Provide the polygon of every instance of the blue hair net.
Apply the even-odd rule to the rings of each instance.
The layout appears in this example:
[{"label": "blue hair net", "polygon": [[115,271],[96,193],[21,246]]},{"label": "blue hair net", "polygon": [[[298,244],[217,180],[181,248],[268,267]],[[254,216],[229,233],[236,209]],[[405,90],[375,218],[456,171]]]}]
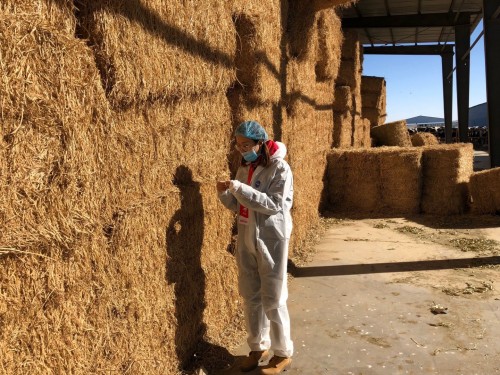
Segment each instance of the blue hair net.
[{"label": "blue hair net", "polygon": [[243,122],[236,128],[235,132],[235,136],[242,136],[250,139],[257,140],[261,140],[268,141],[268,136],[266,132],[262,126],[256,121],[247,121]]}]

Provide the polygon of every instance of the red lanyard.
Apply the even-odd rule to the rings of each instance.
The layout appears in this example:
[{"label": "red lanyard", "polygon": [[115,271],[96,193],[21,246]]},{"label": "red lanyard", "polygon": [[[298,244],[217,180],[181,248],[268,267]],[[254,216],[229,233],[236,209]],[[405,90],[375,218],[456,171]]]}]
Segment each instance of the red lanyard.
[{"label": "red lanyard", "polygon": [[249,169],[248,177],[247,180],[247,184],[249,185],[251,184],[251,180],[254,172],[254,168],[253,164],[250,164]]},{"label": "red lanyard", "polygon": [[[245,225],[249,224],[248,223],[249,217],[249,212],[248,208],[241,204],[240,203],[239,218],[239,223]],[[254,172],[254,166],[250,163],[249,170],[247,180],[247,184],[249,185],[251,184],[251,180]]]}]

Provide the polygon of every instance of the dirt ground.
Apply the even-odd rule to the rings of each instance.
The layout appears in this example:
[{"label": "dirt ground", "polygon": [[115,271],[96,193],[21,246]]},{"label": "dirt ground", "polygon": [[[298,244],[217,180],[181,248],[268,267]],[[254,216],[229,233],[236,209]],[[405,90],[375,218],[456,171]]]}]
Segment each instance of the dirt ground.
[{"label": "dirt ground", "polygon": [[[464,215],[447,217],[425,216],[418,216],[407,218],[363,219],[357,220],[329,218],[325,220],[332,226],[350,226],[357,221],[377,229],[384,229],[410,237],[413,244],[421,245],[427,250],[418,252],[428,261],[441,259],[453,265],[453,259],[440,256],[439,248],[443,247],[451,250],[450,255],[454,253],[456,259],[464,259],[468,262],[456,262],[456,268],[446,264],[435,264],[425,268],[421,271],[415,270],[404,275],[397,276],[392,282],[403,283],[440,289],[444,293],[448,295],[482,299],[487,298],[496,293],[495,284],[500,288],[500,216],[476,216]],[[393,246],[389,246],[386,250],[397,252],[398,261],[416,261],[414,248],[404,246],[405,239],[396,239]],[[369,241],[374,238],[360,234],[345,238],[344,241]],[[426,272],[429,267],[438,269],[442,267],[439,272]],[[384,260],[384,256],[380,253],[379,260]],[[418,265],[414,264],[413,269],[419,269]],[[433,244],[440,246],[433,249]],[[480,266],[481,261],[486,264]]]},{"label": "dirt ground", "polygon": [[[500,222],[500,216],[477,216],[464,215],[451,217],[418,216],[407,218],[351,218],[331,217],[324,220],[323,225],[308,258],[306,248],[291,260],[289,269],[290,277],[289,308],[292,321],[292,332],[295,348],[293,367],[287,374],[474,374],[487,375],[500,373]],[[224,374],[238,374],[237,362],[249,350],[243,343],[231,351],[235,357],[235,365]]]}]

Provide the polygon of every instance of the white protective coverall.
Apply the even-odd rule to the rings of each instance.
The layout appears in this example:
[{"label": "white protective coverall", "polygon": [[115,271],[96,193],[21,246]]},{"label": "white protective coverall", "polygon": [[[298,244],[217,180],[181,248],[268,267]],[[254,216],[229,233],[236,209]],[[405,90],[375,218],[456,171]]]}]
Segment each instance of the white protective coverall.
[{"label": "white protective coverall", "polygon": [[282,143],[277,141],[278,149],[271,157],[268,167],[258,166],[253,173],[250,184],[246,184],[250,166],[242,166],[238,169],[235,180],[231,181],[231,188],[219,194],[219,198],[226,207],[239,213],[241,204],[248,208],[248,222],[238,217],[238,236],[236,256],[239,273],[239,290],[245,302],[245,313],[250,351],[273,349],[275,355],[283,357],[291,357],[293,353],[293,344],[290,334],[290,321],[286,303],[288,297],[287,276],[288,245],[292,229],[291,209],[293,200],[293,177],[289,164],[283,160],[286,154],[286,146]]}]

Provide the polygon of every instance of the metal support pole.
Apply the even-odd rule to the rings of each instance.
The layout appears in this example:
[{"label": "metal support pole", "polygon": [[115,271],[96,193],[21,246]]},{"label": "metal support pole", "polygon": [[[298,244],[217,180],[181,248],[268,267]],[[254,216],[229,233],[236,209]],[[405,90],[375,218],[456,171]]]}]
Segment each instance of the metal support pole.
[{"label": "metal support pole", "polygon": [[455,27],[455,38],[456,52],[455,57],[456,61],[457,91],[457,97],[458,129],[460,142],[468,142],[469,112],[469,97],[470,75],[470,58],[468,51],[470,48],[470,25],[459,25]]},{"label": "metal support pole", "polygon": [[500,68],[500,50],[498,47],[500,44],[500,19],[497,17],[500,6],[498,0],[483,0],[483,24],[484,30],[485,62],[488,121],[489,152],[491,167],[500,167]]},{"label": "metal support pole", "polygon": [[452,143],[452,110],[453,100],[452,102],[453,94],[453,76],[448,74],[453,70],[453,53],[444,53],[441,55],[442,61],[443,91],[444,114],[445,126],[445,143]]}]

